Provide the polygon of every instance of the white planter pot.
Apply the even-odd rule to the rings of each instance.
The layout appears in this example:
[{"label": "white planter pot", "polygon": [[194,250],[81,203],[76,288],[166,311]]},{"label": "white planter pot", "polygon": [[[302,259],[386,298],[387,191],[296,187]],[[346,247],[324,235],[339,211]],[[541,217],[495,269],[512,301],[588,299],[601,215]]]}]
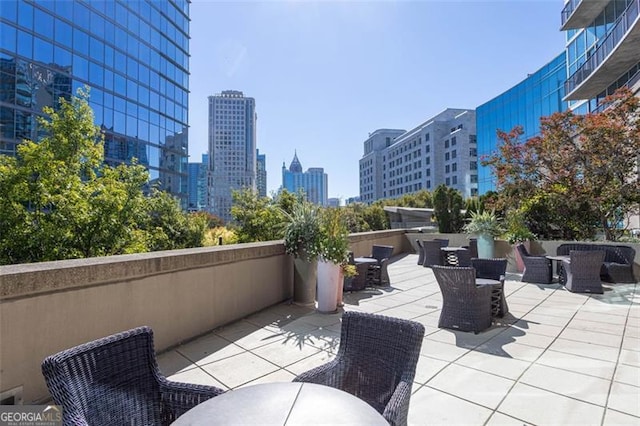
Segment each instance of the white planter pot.
[{"label": "white planter pot", "polygon": [[331,262],[318,261],[318,284],[317,293],[318,311],[325,313],[331,313],[337,311],[337,302],[340,274],[340,266]]}]

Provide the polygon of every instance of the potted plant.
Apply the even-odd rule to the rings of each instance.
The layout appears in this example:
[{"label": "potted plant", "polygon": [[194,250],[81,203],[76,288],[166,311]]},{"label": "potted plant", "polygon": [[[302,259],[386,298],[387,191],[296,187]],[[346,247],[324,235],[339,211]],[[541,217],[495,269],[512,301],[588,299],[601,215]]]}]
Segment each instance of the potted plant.
[{"label": "potted plant", "polygon": [[339,298],[341,302],[342,289],[344,282],[343,273],[345,265],[348,263],[348,231],[341,210],[336,208],[328,208],[323,211],[321,217],[322,238],[320,244],[320,250],[318,268],[318,310],[321,312],[333,312],[336,310]]},{"label": "potted plant", "polygon": [[471,212],[471,217],[469,221],[464,227],[465,232],[472,234],[477,235],[478,257],[483,258],[493,258],[495,250],[494,238],[502,234],[503,230],[502,226],[494,211],[485,211],[478,212]]},{"label": "potted plant", "polygon": [[286,253],[294,256],[294,279],[293,300],[295,304],[306,306],[314,306],[316,294],[317,266],[317,261],[321,250],[322,232],[319,214],[317,206],[305,201],[301,201],[293,205],[291,213],[283,212],[286,218],[284,229],[284,244]]},{"label": "potted plant", "polygon": [[535,239],[535,235],[530,231],[525,223],[522,213],[518,211],[514,211],[507,215],[505,238],[512,247],[515,254],[516,265],[518,272],[524,272],[524,264],[519,251],[515,249],[515,246],[520,243],[524,244],[527,250],[530,251],[530,241]]}]

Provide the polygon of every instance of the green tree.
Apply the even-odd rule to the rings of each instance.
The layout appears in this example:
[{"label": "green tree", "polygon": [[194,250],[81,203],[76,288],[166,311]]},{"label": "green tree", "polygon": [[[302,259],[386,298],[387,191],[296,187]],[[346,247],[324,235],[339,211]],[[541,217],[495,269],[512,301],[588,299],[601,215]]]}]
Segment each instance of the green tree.
[{"label": "green tree", "polygon": [[[104,164],[103,137],[99,128],[93,124],[93,112],[88,104],[88,90],[81,89],[70,101],[61,98],[58,110],[46,106],[43,110],[45,117],[38,118],[38,125],[44,135],[39,142],[25,141],[18,146],[16,157],[0,156],[0,264],[9,264],[97,256],[147,251],[157,246],[164,248],[168,246],[155,244],[154,239],[144,227],[149,221],[149,208],[157,197],[169,197],[159,192],[148,199],[142,190],[148,182],[148,172],[138,164],[113,167]],[[197,243],[196,236],[172,243],[173,248]]]},{"label": "green tree", "polygon": [[525,212],[548,213],[546,218],[564,239],[574,235],[594,235],[597,230],[604,231],[606,240],[615,240],[621,235],[620,222],[625,215],[637,211],[640,200],[640,182],[637,178],[637,163],[640,150],[640,100],[625,88],[605,100],[609,107],[599,113],[579,115],[569,111],[542,118],[540,135],[521,143],[522,129],[518,127],[507,133],[498,130],[498,135],[502,142],[497,152],[482,162],[491,166],[496,177],[501,200],[506,210],[518,209],[521,203],[533,197],[544,204],[538,206],[530,202]]},{"label": "green tree", "polygon": [[433,196],[434,214],[438,224],[439,232],[444,233],[457,233],[461,231],[464,225],[462,211],[464,204],[463,198],[457,190],[440,184],[433,192]]},{"label": "green tree", "polygon": [[[268,197],[259,197],[256,191],[249,189],[238,190],[233,192],[233,205],[231,209],[231,214],[237,226],[238,242],[268,241],[282,239],[284,234],[283,225],[285,221],[284,208],[282,209],[277,205]],[[288,199],[282,203],[288,204]]]}]

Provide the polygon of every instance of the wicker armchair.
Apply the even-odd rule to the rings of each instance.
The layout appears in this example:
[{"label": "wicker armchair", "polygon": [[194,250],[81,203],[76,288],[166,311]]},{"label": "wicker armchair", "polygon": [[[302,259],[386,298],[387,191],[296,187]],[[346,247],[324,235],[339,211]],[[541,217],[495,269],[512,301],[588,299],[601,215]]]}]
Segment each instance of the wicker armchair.
[{"label": "wicker armchair", "polygon": [[380,285],[389,285],[389,277],[387,269],[388,263],[393,253],[394,248],[393,246],[379,245],[372,245],[372,254],[366,257],[377,259],[377,264],[368,266],[373,269],[373,283]]},{"label": "wicker armchair", "polygon": [[419,265],[423,265],[424,261],[424,255],[425,257],[423,242],[419,239],[417,239],[415,240],[418,248],[418,259],[417,264]]},{"label": "wicker armchair", "polygon": [[49,390],[55,403],[63,407],[63,425],[122,425],[127,424],[150,425],[168,425],[192,407],[225,391],[216,387],[173,382],[167,380],[158,369],[154,351],[152,330],[147,327],[140,327],[77,346],[48,357],[42,362],[42,371]]},{"label": "wicker armchair", "polygon": [[524,264],[524,269],[522,279],[523,282],[546,284],[552,283],[552,267],[551,260],[546,258],[545,256],[531,256],[523,244],[517,244],[516,249],[520,254]]},{"label": "wicker armchair", "polygon": [[507,265],[507,259],[503,258],[486,259],[484,258],[471,258],[471,265],[476,271],[476,277],[490,279],[500,281],[500,286],[491,286],[492,294],[492,308],[497,316],[502,317],[509,311],[504,292],[504,284]]},{"label": "wicker armchair", "polygon": [[569,261],[563,260],[563,265],[566,275],[566,281],[565,288],[571,292],[588,293],[594,293],[603,294],[603,289],[600,274],[602,263],[605,257],[605,251],[580,251],[572,250],[569,254],[570,258]]},{"label": "wicker armchair", "polygon": [[440,250],[442,246],[440,242],[435,240],[424,240],[422,241],[424,253],[424,257],[422,265],[425,267],[430,267],[433,265],[442,265],[442,254]]},{"label": "wicker armchair", "polygon": [[490,327],[492,322],[491,315],[491,289],[487,286],[475,286],[476,270],[471,267],[461,267],[433,266],[432,268],[442,293],[443,303],[438,326],[442,328],[447,328],[478,333]]},{"label": "wicker armchair", "polygon": [[336,357],[332,361],[296,376],[295,381],[321,384],[334,387],[350,393],[365,401],[381,413],[391,425],[406,425],[412,384],[425,330],[423,325],[412,321],[372,314],[351,311],[343,313],[340,343]]}]

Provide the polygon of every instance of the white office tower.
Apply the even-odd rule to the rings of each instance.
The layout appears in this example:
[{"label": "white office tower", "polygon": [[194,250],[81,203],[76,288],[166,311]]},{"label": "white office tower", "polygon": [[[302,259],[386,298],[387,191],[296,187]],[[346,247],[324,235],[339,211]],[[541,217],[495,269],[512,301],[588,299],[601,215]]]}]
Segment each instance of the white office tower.
[{"label": "white office tower", "polygon": [[255,100],[244,96],[241,91],[228,90],[209,98],[209,176],[208,185],[209,211],[227,222],[231,220],[232,191],[248,188],[256,191],[256,123]]}]

